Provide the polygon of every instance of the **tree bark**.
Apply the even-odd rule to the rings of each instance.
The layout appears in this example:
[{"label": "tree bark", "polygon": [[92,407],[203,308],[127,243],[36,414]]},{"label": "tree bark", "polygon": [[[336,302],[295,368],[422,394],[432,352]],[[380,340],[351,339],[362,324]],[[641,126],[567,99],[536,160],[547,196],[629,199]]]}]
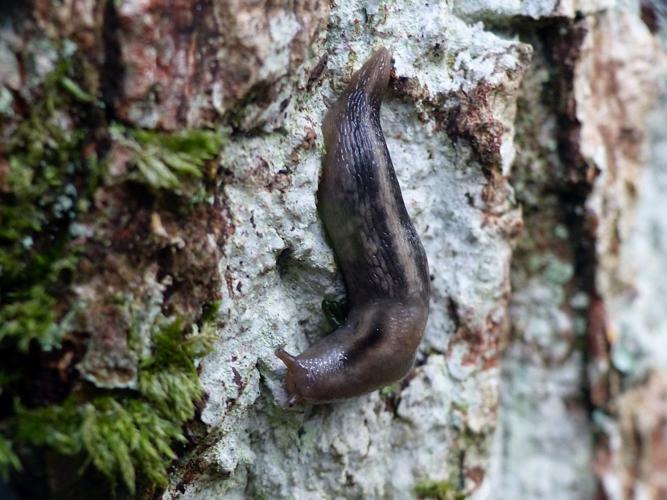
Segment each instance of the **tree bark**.
[{"label": "tree bark", "polygon": [[[662,278],[667,270],[666,133],[665,61],[660,6],[611,1],[287,1],[189,0],[167,1],[36,0],[0,5],[0,225],[0,258],[0,360],[0,472],[5,461],[15,495],[87,496],[90,482],[101,476],[117,494],[171,498],[666,498],[667,492],[667,290]],[[288,410],[282,364],[273,353],[279,346],[298,353],[332,330],[321,308],[323,297],[343,297],[345,290],[318,217],[315,197],[324,149],[320,125],[327,108],[375,47],[391,49],[395,65],[380,119],[407,207],[429,259],[432,291],[429,323],[412,372],[403,381],[361,398]],[[141,453],[141,441],[160,457]]]}]

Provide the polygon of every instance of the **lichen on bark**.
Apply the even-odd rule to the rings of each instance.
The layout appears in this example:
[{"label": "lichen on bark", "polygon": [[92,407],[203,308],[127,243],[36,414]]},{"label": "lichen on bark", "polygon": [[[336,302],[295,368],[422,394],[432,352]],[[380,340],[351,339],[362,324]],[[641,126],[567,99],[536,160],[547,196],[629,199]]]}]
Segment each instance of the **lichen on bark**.
[{"label": "lichen on bark", "polygon": [[[643,117],[655,99],[661,56],[655,32],[660,21],[649,5],[613,1],[308,1],[302,2],[37,0],[0,4],[0,361],[0,470],[10,471],[15,488],[41,495],[85,495],[87,481],[105,477],[118,495],[158,495],[168,498],[496,498],[498,490],[513,498],[588,498],[596,492],[618,499],[636,492],[663,493],[659,466],[665,444],[650,438],[664,431],[665,351],[656,347],[666,336],[660,277],[665,266],[658,167],[642,180],[648,138]],[[299,352],[327,333],[344,312],[344,287],[319,221],[315,199],[323,147],[320,124],[327,107],[371,51],[381,45],[392,50],[394,67],[381,121],[407,207],[429,255],[433,295],[429,325],[414,368],[404,381],[352,401],[285,411],[284,372],[273,350],[282,345]]]}]

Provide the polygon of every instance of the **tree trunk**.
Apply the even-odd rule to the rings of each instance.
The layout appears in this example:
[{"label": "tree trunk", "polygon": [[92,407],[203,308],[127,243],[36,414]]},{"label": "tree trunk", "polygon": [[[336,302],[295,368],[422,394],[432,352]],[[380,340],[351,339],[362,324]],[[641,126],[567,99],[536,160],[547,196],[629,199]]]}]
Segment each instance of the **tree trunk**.
[{"label": "tree trunk", "polygon": [[[155,496],[167,498],[319,498],[638,499],[667,497],[667,239],[667,127],[667,95],[659,96],[665,78],[660,6],[608,0],[502,2],[497,0],[408,1],[72,0],[34,0],[0,5],[0,471],[8,480],[0,489],[19,497]],[[287,408],[283,367],[274,350],[302,351],[332,330],[322,303],[338,305],[346,292],[316,210],[316,193],[324,146],[320,127],[327,108],[375,47],[391,49],[394,69],[380,119],[406,205],[426,250],[431,274],[430,318],[414,367],[405,380],[363,397],[330,404]]]}]

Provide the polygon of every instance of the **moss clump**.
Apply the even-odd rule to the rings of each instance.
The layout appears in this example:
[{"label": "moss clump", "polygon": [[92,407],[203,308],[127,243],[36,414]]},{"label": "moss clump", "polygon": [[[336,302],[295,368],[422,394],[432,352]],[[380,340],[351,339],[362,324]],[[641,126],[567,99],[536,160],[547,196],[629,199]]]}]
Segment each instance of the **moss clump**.
[{"label": "moss clump", "polygon": [[[119,477],[130,492],[134,492],[139,473],[157,485],[166,486],[168,464],[175,458],[171,443],[186,441],[181,429],[183,424],[194,416],[195,408],[194,403],[202,396],[194,360],[207,351],[213,339],[213,322],[209,320],[202,325],[201,329],[196,326],[188,334],[181,321],[161,317],[154,326],[152,336],[152,354],[141,362],[139,391],[96,391],[93,397],[81,392],[71,394],[64,403],[32,409],[26,409],[17,404],[15,417],[4,425],[12,430],[14,442],[22,446],[46,447],[65,455],[83,455],[84,463],[91,463],[115,484]],[[0,470],[6,474],[9,467],[19,468],[20,464],[8,440],[5,447],[0,440]]]},{"label": "moss clump", "polygon": [[86,461],[91,463],[114,483],[119,476],[130,491],[134,492],[137,470],[156,483],[164,484],[166,476],[165,463],[176,457],[170,447],[172,440],[184,440],[179,425],[157,413],[149,403],[135,398],[116,398],[105,396],[78,405],[72,398],[61,405],[54,405],[32,410],[17,409],[15,441],[23,445],[43,446],[65,455],[85,454]]},{"label": "moss clump", "polygon": [[420,498],[428,498],[440,500],[464,500],[468,496],[449,481],[424,480],[415,485],[415,493]]},{"label": "moss clump", "polygon": [[8,294],[8,302],[0,310],[0,339],[7,338],[14,338],[18,349],[25,352],[33,340],[37,342],[43,350],[50,350],[55,346],[59,345],[65,331],[64,324],[57,320],[55,312],[56,299],[46,289],[51,283],[42,284],[35,284],[25,289]]},{"label": "moss clump", "polygon": [[202,177],[204,165],[220,152],[225,138],[224,131],[216,131],[197,129],[192,129],[171,133],[166,133],[125,127],[119,124],[113,124],[110,128],[111,135],[115,142],[125,147],[132,153],[136,171],[130,174],[132,179],[146,184],[157,189],[165,189],[180,193],[187,188],[187,181]]},{"label": "moss clump", "polygon": [[1,434],[0,435],[0,476],[5,482],[8,478],[8,472],[12,469],[19,470],[21,467],[20,461],[13,449],[11,441]]},{"label": "moss clump", "polygon": [[7,146],[8,169],[4,189],[0,190],[0,285],[4,297],[0,309],[0,341],[13,340],[21,351],[26,351],[32,340],[36,341],[42,349],[49,350],[60,343],[63,331],[56,309],[57,296],[62,292],[64,275],[71,273],[76,262],[76,249],[68,247],[70,222],[87,207],[87,199],[97,183],[99,168],[94,152],[85,157],[82,153],[87,134],[73,126],[70,115],[63,114],[62,109],[74,109],[78,111],[77,119],[85,121],[91,111],[78,109],[79,100],[63,90],[62,83],[66,79],[73,84],[67,75],[73,71],[71,62],[63,59],[46,79],[43,89],[43,97],[32,107],[29,115],[12,135]]},{"label": "moss clump", "polygon": [[181,320],[176,320],[166,323],[153,338],[154,346],[153,355],[142,363],[139,375],[139,389],[142,395],[155,406],[160,413],[176,421],[185,422],[194,416],[194,402],[201,397],[198,374],[193,360],[202,356],[208,351],[214,336],[212,319],[205,318],[201,332],[195,327],[194,334],[183,337],[183,328]]},{"label": "moss clump", "polygon": [[170,446],[173,441],[185,441],[180,428],[180,423],[163,417],[147,402],[131,398],[121,400],[105,397],[78,408],[81,419],[81,439],[88,454],[97,468],[113,481],[119,476],[129,490],[134,492],[137,472],[141,472],[152,481],[160,485],[166,485],[166,465],[176,457]]}]

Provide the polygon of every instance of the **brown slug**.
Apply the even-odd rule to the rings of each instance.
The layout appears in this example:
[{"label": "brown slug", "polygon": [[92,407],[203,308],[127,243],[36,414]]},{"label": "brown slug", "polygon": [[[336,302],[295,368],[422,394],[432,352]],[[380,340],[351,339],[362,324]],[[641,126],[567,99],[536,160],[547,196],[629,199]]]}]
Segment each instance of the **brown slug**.
[{"label": "brown slug", "polygon": [[380,124],[381,99],[388,85],[391,66],[391,53],[382,47],[354,74],[348,87],[327,112],[322,127],[326,149],[318,192],[318,208],[344,279],[351,307],[345,324],[296,357],[280,349],[275,353],[287,366],[286,384],[290,406],[303,401],[324,402],[362,395],[403,378],[413,365],[417,348],[423,336],[429,309],[429,273],[425,252],[405,207]]}]

